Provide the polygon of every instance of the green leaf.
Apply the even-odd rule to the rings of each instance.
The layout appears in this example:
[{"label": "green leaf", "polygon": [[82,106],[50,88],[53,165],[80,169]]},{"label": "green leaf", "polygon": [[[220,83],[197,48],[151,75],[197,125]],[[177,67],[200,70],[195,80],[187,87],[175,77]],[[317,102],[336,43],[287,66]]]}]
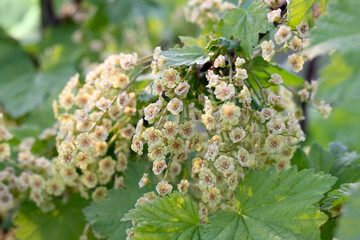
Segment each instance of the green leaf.
[{"label": "green leaf", "polygon": [[359,230],[360,222],[360,190],[357,190],[351,197],[349,202],[345,204],[344,208],[342,212],[343,214],[341,218],[339,219],[339,223],[336,235],[337,238],[343,240],[356,240],[360,239],[360,228]]},{"label": "green leaf", "polygon": [[185,45],[183,46],[189,47],[198,45],[198,39],[194,38],[195,37],[185,36],[179,36],[180,41]]},{"label": "green leaf", "polygon": [[154,81],[150,79],[144,79],[146,80],[135,81],[134,85],[133,85],[135,90],[140,91],[147,87],[149,85]]},{"label": "green leaf", "polygon": [[182,65],[189,66],[196,64],[202,64],[206,63],[209,59],[209,58],[204,52],[202,48],[198,46],[190,46],[192,47],[176,48],[172,48],[168,50],[170,51],[164,51],[162,54],[167,60],[166,66],[180,66]]},{"label": "green leaf", "polygon": [[135,235],[134,240],[155,240],[159,239],[164,240],[194,240],[207,239],[201,237],[203,236],[202,225],[199,224],[199,217],[198,208],[196,204],[189,196],[185,196],[178,192],[174,192],[168,196],[163,197],[159,197],[151,202],[146,203],[138,206],[134,209],[129,211],[122,220],[136,220],[136,227],[134,231]]},{"label": "green leaf", "polygon": [[216,47],[224,47],[228,50],[233,50],[231,49],[238,50],[240,46],[238,41],[230,40],[226,38],[222,37],[219,38],[215,39],[210,42],[207,48],[211,51]]},{"label": "green leaf", "polygon": [[358,188],[359,190],[360,183],[346,183],[341,185],[339,189],[334,190],[330,192],[322,203],[320,209],[323,210],[327,210],[327,211],[340,205],[349,200],[351,194],[352,195]]},{"label": "green leaf", "polygon": [[[303,78],[288,72],[288,71],[282,68],[276,64],[274,63],[270,63],[264,60],[262,57],[259,56],[252,59],[252,70],[260,82],[263,86],[264,87],[268,86],[269,84],[268,80],[271,78],[271,74],[272,74],[276,73],[280,75],[284,81],[284,84],[293,86],[297,86],[303,83],[304,82]],[[249,77],[250,80],[254,81],[254,85],[256,86],[256,85],[255,81],[251,75]]]},{"label": "green leaf", "polygon": [[207,46],[209,42],[209,36],[207,35],[201,35],[197,38],[195,38],[188,36],[179,36],[179,38],[184,45],[185,47],[198,46],[203,47],[201,48],[206,49]]},{"label": "green leaf", "polygon": [[334,231],[336,227],[337,223],[337,219],[328,219],[328,221],[323,225],[320,228],[321,233],[320,238],[322,240],[333,240],[334,235]]},{"label": "green leaf", "polygon": [[354,64],[349,64],[345,56],[337,53],[331,56],[330,64],[326,65],[321,71],[321,76],[322,80],[319,86],[318,94],[329,102],[352,100],[357,97],[360,90],[360,72],[359,68],[354,66]]},{"label": "green leaf", "polygon": [[360,16],[357,11],[360,7],[360,2],[356,0],[341,0],[334,1],[329,4],[327,12],[317,21],[317,27],[311,32],[311,47],[305,52],[310,58],[327,52],[333,50],[338,50],[336,55],[331,56],[331,64],[323,69],[321,77],[324,83],[320,90],[326,89],[329,90],[326,94],[330,100],[342,100],[359,97],[358,93],[360,90],[360,71],[358,65],[360,61],[360,28],[359,24],[353,24],[360,21]]},{"label": "green leaf", "polygon": [[309,153],[307,161],[307,168],[313,168],[317,171],[323,171],[337,177],[338,180],[334,188],[338,188],[341,184],[354,182],[360,178],[360,169],[359,156],[354,152],[349,153],[347,147],[338,142],[334,142],[329,144],[330,150],[326,150],[318,144],[313,144]]},{"label": "green leaf", "polygon": [[327,0],[291,0],[290,4],[288,6],[289,14],[288,19],[289,17],[289,21],[288,25],[294,28],[294,27],[298,25],[302,22],[308,22],[312,23],[313,19],[312,15],[314,6],[317,5],[321,7],[322,11],[326,10],[325,9],[326,4]]},{"label": "green leaf", "polygon": [[152,190],[152,186],[146,186],[140,189],[139,190],[138,183],[145,171],[145,167],[139,167],[140,163],[129,162],[127,170],[126,169],[124,179],[125,181],[126,189],[112,190],[108,191],[108,197],[100,202],[93,202],[87,207],[83,211],[87,221],[91,222],[91,227],[98,233],[108,238],[109,240],[126,239],[126,229],[133,227],[131,221],[120,221],[123,216],[131,209],[133,208],[138,198],[140,198],[143,194]]},{"label": "green leaf", "polygon": [[219,23],[219,31],[224,37],[229,38],[233,37],[237,38],[241,41],[241,45],[244,50],[246,55],[248,56],[252,55],[253,51],[252,47],[258,43],[259,39],[259,33],[265,33],[273,29],[273,23],[270,23],[267,18],[267,14],[269,11],[268,7],[260,1],[255,1],[246,12],[246,10],[234,8],[224,15],[223,19]]},{"label": "green leaf", "polygon": [[333,155],[318,144],[313,144],[309,153],[308,158],[308,164],[307,168],[313,168],[317,171],[323,171],[329,174],[331,170],[334,163],[335,163],[335,159]]},{"label": "green leaf", "polygon": [[25,124],[17,127],[11,130],[12,135],[13,133],[14,138],[18,139],[20,141],[25,138],[30,137],[36,137],[41,133],[41,129],[37,126]]},{"label": "green leaf", "polygon": [[33,110],[37,107],[51,94],[58,94],[69,78],[75,71],[73,66],[67,65],[57,66],[56,68],[48,69],[40,73],[37,73],[34,64],[28,55],[16,44],[5,39],[0,39],[0,64],[2,67],[0,70],[0,75],[3,76],[0,80],[0,101],[13,118],[17,118]]},{"label": "green leaf", "polygon": [[320,232],[319,227],[327,221],[327,216],[321,212],[316,204],[331,187],[336,182],[336,178],[320,173],[314,173],[314,170],[304,170],[298,173],[296,166],[292,168],[276,172],[275,168],[271,168],[264,171],[250,170],[240,182],[235,192],[237,212],[220,212],[216,214],[209,219],[210,224],[205,227],[205,239],[211,239],[215,240],[226,239],[252,239],[256,240],[273,239],[285,239],[290,240],[309,239],[313,240],[320,239]]},{"label": "green leaf", "polygon": [[[0,39],[0,63],[1,67],[0,72],[1,77],[0,82],[1,87],[0,90],[0,101],[8,112],[14,117],[18,117],[34,107],[42,100],[42,96],[37,94],[37,88],[35,85],[35,68],[31,60],[24,51],[21,50],[19,46],[12,42]],[[28,92],[29,89],[33,90]]]},{"label": "green leaf", "polygon": [[128,18],[135,15],[147,16],[151,9],[158,7],[155,0],[113,0],[115,1],[108,2],[106,5],[106,13],[109,19],[112,23],[118,24],[122,22]]},{"label": "green leaf", "polygon": [[360,50],[360,26],[353,23],[360,22],[360,16],[357,11],[360,7],[360,2],[357,0],[337,0],[339,1],[334,1],[329,4],[327,11],[317,22],[317,27],[311,32],[311,46],[308,51],[309,57],[315,56],[326,52],[329,50],[337,49],[343,53],[352,53],[352,55],[356,55]]},{"label": "green leaf", "polygon": [[360,116],[360,98],[358,99],[354,99],[347,101],[342,102],[338,102],[334,108],[332,113],[328,119],[323,119],[317,110],[311,109],[309,112],[310,121],[309,122],[309,133],[313,133],[308,135],[309,139],[309,142],[315,142],[319,143],[324,146],[327,146],[329,142],[329,139],[336,139],[344,144],[350,148],[348,149],[353,149],[360,153],[360,134],[355,134],[360,132],[360,126],[359,122]]},{"label": "green leaf", "polygon": [[302,148],[298,148],[295,152],[291,160],[291,165],[299,167],[298,168],[300,172],[302,170],[308,168],[307,157],[306,153],[304,152]]},{"label": "green leaf", "polygon": [[7,33],[13,37],[19,39],[27,39],[32,38],[38,34],[40,29],[41,11],[41,6],[37,0],[19,0],[15,1],[9,0],[2,0],[0,3],[0,27],[4,28]]},{"label": "green leaf", "polygon": [[33,202],[23,202],[15,220],[16,230],[15,235],[18,240],[49,240],[78,239],[82,233],[86,223],[81,211],[83,207],[87,205],[87,200],[85,200],[78,195],[72,197],[64,204],[59,198],[54,201],[56,206],[55,210],[44,214]]}]

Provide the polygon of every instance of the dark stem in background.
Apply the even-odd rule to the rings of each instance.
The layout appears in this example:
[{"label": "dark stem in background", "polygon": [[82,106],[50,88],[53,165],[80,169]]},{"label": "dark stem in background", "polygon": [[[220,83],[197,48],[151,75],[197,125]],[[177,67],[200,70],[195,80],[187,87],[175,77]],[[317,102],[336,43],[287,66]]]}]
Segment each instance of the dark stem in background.
[{"label": "dark stem in background", "polygon": [[[310,82],[316,78],[317,66],[318,58],[313,58],[309,63],[305,77],[305,80],[310,83]],[[300,122],[301,127],[303,130],[306,135],[308,128],[307,130],[308,116],[308,111],[307,113],[308,107],[307,105],[304,101],[302,104],[302,109],[305,119]]]},{"label": "dark stem in background", "polygon": [[52,26],[57,25],[60,23],[59,19],[56,17],[52,0],[41,0],[41,21],[42,29],[44,29]]}]

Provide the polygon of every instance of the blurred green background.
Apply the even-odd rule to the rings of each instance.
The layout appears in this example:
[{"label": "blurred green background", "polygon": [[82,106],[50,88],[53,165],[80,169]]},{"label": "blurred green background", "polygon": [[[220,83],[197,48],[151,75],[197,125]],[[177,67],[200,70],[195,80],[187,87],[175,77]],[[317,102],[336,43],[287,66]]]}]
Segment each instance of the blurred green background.
[{"label": "blurred green background", "polygon": [[25,136],[40,132],[44,128],[51,126],[54,122],[51,105],[53,100],[71,76],[78,72],[83,76],[95,65],[111,54],[138,52],[140,57],[151,54],[154,48],[161,45],[164,49],[180,42],[177,36],[185,35],[194,36],[198,34],[199,30],[195,24],[186,23],[183,9],[187,0],[44,0],[0,0],[0,110],[6,113],[10,119],[15,120],[14,124],[23,126],[16,130],[20,135]]},{"label": "blurred green background", "polygon": [[[183,9],[186,4],[187,0],[15,0],[0,0],[0,111],[5,112],[10,124],[21,126],[13,132],[20,138],[39,134],[44,128],[49,127],[54,123],[51,105],[70,76],[78,72],[84,77],[91,67],[97,64],[110,54],[136,52],[141,56],[149,55],[155,47],[160,45],[165,49],[179,43],[178,36],[198,36],[202,31],[193,24],[186,22]],[[347,79],[355,73],[348,69],[338,57],[332,55],[331,59],[325,58],[318,60],[316,77],[320,76],[322,83],[319,88],[319,96],[330,102],[334,108],[333,114],[327,119],[322,119],[316,110],[308,109],[307,129],[308,143],[317,142],[325,146],[330,142],[336,140],[341,141],[351,149],[360,151],[360,93],[343,94],[354,89],[353,85],[347,84]],[[304,76],[308,68],[303,71]]]}]

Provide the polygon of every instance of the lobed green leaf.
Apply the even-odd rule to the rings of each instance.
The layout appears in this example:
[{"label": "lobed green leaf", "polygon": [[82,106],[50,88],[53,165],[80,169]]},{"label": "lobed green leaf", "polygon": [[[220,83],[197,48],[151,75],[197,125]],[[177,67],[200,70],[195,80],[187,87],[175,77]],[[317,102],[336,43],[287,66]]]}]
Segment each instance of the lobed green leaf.
[{"label": "lobed green leaf", "polygon": [[173,66],[183,66],[181,65],[190,66],[196,64],[202,64],[206,63],[209,59],[209,57],[205,54],[203,49],[201,47],[197,46],[190,46],[192,47],[176,48],[172,48],[167,51],[165,51],[161,54],[167,59],[166,65],[170,67]]},{"label": "lobed green leaf", "polygon": [[98,233],[106,237],[110,240],[121,239],[126,239],[126,229],[133,227],[131,221],[121,221],[122,217],[131,209],[133,208],[138,198],[140,198],[143,194],[152,190],[152,186],[146,186],[140,189],[139,190],[138,183],[145,171],[144,164],[129,162],[128,164],[128,168],[125,172],[125,181],[126,189],[121,189],[117,190],[113,189],[108,191],[108,197],[99,202],[93,202],[87,207],[83,209],[83,212],[87,221],[91,223],[91,227]]},{"label": "lobed green leaf", "polygon": [[294,28],[302,22],[308,22],[312,23],[313,21],[313,16],[312,18],[314,8],[316,5],[321,8],[322,11],[326,10],[325,9],[326,4],[327,0],[291,0],[289,6],[288,4],[289,16],[288,15],[289,20],[288,25]]},{"label": "lobed green leaf", "polygon": [[348,203],[346,203],[344,208],[342,212],[343,216],[339,219],[339,223],[336,235],[337,238],[343,240],[355,240],[360,239],[360,228],[359,230],[360,222],[360,190],[357,190],[351,197]]},{"label": "lobed green leaf", "polygon": [[224,15],[224,17],[220,20],[218,28],[223,37],[229,38],[233,37],[238,38],[241,42],[241,46],[247,56],[251,56],[253,52],[253,47],[258,43],[259,39],[259,33],[265,33],[273,29],[273,24],[267,20],[267,14],[269,11],[268,7],[261,1],[254,1],[251,5],[248,10],[234,8]]},{"label": "lobed green leaf", "polygon": [[16,227],[15,235],[18,240],[49,240],[78,239],[82,233],[86,223],[81,211],[84,206],[89,202],[79,196],[76,195],[72,197],[65,203],[58,199],[54,201],[56,206],[55,210],[51,211],[47,213],[43,213],[33,202],[23,202],[14,223]]},{"label": "lobed green leaf", "polygon": [[327,216],[321,212],[316,204],[331,187],[336,182],[336,178],[320,173],[314,173],[314,170],[304,170],[298,173],[296,166],[286,170],[282,170],[278,172],[273,168],[263,171],[250,170],[245,176],[244,180],[240,181],[239,185],[235,192],[237,212],[221,212],[217,213],[209,219],[210,224],[205,227],[205,239],[212,239],[216,240],[225,239],[252,239],[256,240],[271,239],[320,239],[320,232],[319,227],[327,221]]},{"label": "lobed green leaf", "polygon": [[185,196],[178,192],[174,192],[168,196],[163,197],[159,197],[153,201],[138,206],[125,215],[124,220],[135,220],[137,225],[134,231],[135,235],[134,240],[140,239],[155,240],[159,239],[166,240],[199,240],[203,239],[203,227],[199,223],[199,217],[198,208],[196,204],[189,196]]},{"label": "lobed green leaf", "polygon": [[327,196],[322,202],[320,209],[323,210],[327,210],[327,211],[333,208],[335,208],[344,203],[348,201],[351,195],[358,189],[359,189],[360,183],[344,183],[337,189],[330,192]]}]

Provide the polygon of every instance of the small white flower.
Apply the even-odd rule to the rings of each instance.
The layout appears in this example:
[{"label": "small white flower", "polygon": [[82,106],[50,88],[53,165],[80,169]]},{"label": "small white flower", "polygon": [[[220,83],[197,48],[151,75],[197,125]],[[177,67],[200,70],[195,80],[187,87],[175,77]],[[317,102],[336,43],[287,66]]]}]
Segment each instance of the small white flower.
[{"label": "small white flower", "polygon": [[271,80],[270,78],[269,83],[273,84],[274,85],[278,85],[283,83],[283,79],[282,78],[279,74],[275,73],[271,75]]},{"label": "small white flower", "polygon": [[209,71],[207,72],[206,77],[209,82],[207,86],[206,87],[208,88],[215,87],[217,86],[219,82],[219,78],[220,76],[216,74],[211,70],[207,70]]},{"label": "small white flower", "polygon": [[305,89],[300,90],[298,93],[299,97],[300,95],[300,100],[303,102],[309,99],[310,95],[309,91],[308,90],[304,88]]},{"label": "small white flower", "polygon": [[234,168],[233,158],[223,155],[222,155],[215,161],[214,165],[217,170],[225,174],[231,173],[233,172],[235,167]]},{"label": "small white flower", "polygon": [[296,28],[299,33],[301,37],[307,37],[309,33],[309,27],[307,22],[302,22],[297,26],[296,27]]},{"label": "small white flower", "polygon": [[235,95],[235,88],[233,84],[228,84],[228,86],[225,82],[221,82],[220,84],[216,86],[215,91],[216,98],[222,100],[222,101],[227,100],[231,98]]},{"label": "small white flower", "polygon": [[111,106],[112,102],[110,99],[107,99],[103,97],[101,97],[98,101],[97,99],[95,106],[96,104],[96,107],[103,111],[107,109]]},{"label": "small white flower", "polygon": [[303,68],[304,61],[303,57],[299,54],[293,54],[289,56],[288,57],[288,64],[293,68],[291,69],[295,72],[298,72],[302,70]]},{"label": "small white flower", "polygon": [[290,39],[291,35],[291,28],[289,26],[281,25],[274,37],[277,44],[280,44],[285,42]]},{"label": "small white flower", "polygon": [[271,108],[263,108],[261,112],[261,116],[260,114],[262,122],[266,122],[264,121],[271,119],[274,115],[274,110]]},{"label": "small white flower", "polygon": [[332,109],[332,107],[328,104],[322,104],[318,107],[320,112],[320,113],[322,116],[322,117],[326,119],[327,118],[330,116]]},{"label": "small white flower", "polygon": [[215,59],[214,63],[214,67],[217,68],[224,68],[226,63],[225,62],[225,56],[221,55],[220,55]]},{"label": "small white flower", "polygon": [[245,138],[246,134],[245,130],[241,128],[237,127],[235,129],[231,131],[229,135],[232,142],[235,143],[239,142],[243,139]]},{"label": "small white flower", "polygon": [[277,9],[272,11],[268,13],[267,18],[268,16],[268,21],[271,22],[279,22],[277,21],[281,20],[281,9],[279,8]]},{"label": "small white flower", "polygon": [[219,147],[215,144],[210,144],[208,147],[208,149],[206,153],[204,158],[208,160],[214,160],[217,155],[218,155],[219,151]]},{"label": "small white flower", "polygon": [[179,96],[186,96],[186,95],[188,92],[190,88],[190,85],[186,82],[180,82],[182,83],[178,83],[180,84],[176,87],[174,92]]},{"label": "small white flower", "polygon": [[88,117],[88,113],[83,109],[77,109],[76,111],[75,109],[74,118],[77,121],[83,121],[87,119]]},{"label": "small white flower", "polygon": [[188,187],[190,186],[190,182],[189,184],[188,180],[184,179],[182,179],[180,183],[177,185],[179,192],[183,193],[181,194],[186,194],[188,191]]},{"label": "small white flower", "polygon": [[167,106],[167,110],[173,114],[174,115],[176,115],[180,113],[183,109],[183,102],[177,98],[173,98],[168,104]]},{"label": "small white flower", "polygon": [[246,149],[242,148],[241,147],[238,151],[238,160],[241,166],[244,167],[248,167],[249,165],[249,153]]},{"label": "small white flower", "polygon": [[158,194],[163,195],[167,195],[165,194],[171,193],[173,187],[171,187],[173,186],[167,183],[169,182],[165,181],[162,181],[158,183],[156,187],[156,192],[157,190]]},{"label": "small white flower", "polygon": [[156,104],[153,103],[151,104],[144,109],[145,120],[150,121],[148,120],[153,120],[156,116],[159,111],[159,109],[156,105]]},{"label": "small white flower", "polygon": [[260,46],[261,46],[262,52],[262,57],[267,61],[271,61],[271,60],[275,54],[275,49],[274,51],[275,46],[274,43],[270,40],[268,41],[263,41]]},{"label": "small white flower", "polygon": [[245,69],[237,68],[236,71],[236,73],[234,77],[239,80],[243,80],[248,78],[248,75],[246,70]]},{"label": "small white flower", "polygon": [[272,133],[276,134],[280,134],[284,131],[286,127],[283,121],[279,118],[274,118],[270,120],[267,124],[268,129],[272,131]]},{"label": "small white flower", "polygon": [[236,68],[240,68],[245,62],[245,59],[237,57],[235,62],[235,66]]},{"label": "small white flower", "polygon": [[154,161],[153,162],[153,166],[152,171],[153,171],[155,175],[159,175],[167,168],[167,164],[166,164],[165,160],[158,161],[156,160]]}]

